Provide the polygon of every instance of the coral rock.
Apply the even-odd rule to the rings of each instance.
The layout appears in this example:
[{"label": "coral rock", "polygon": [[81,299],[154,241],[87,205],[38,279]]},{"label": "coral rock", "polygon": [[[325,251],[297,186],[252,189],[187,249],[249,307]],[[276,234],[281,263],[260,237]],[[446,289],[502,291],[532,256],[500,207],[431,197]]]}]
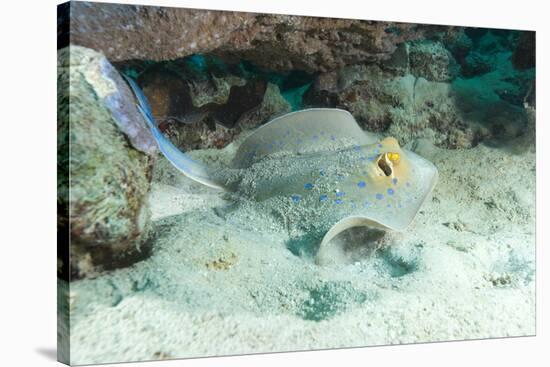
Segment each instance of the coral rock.
[{"label": "coral rock", "polygon": [[390,113],[393,92],[388,82],[394,78],[391,74],[383,71],[375,65],[363,66],[351,66],[332,72],[320,75],[316,81],[304,96],[305,103],[313,107],[336,107],[345,109],[351,112],[362,127],[371,131],[383,131],[391,124]]},{"label": "coral rock", "polygon": [[[71,46],[58,51],[58,135],[58,163],[59,167],[58,198],[59,215],[69,217],[59,220],[61,232],[70,230],[71,273],[75,276],[89,276],[103,269],[110,269],[128,264],[146,253],[142,244],[146,237],[150,217],[147,199],[150,183],[153,158],[142,151],[154,152],[147,143],[148,129],[141,135],[145,123],[136,109],[126,84],[102,55],[92,50],[76,46]],[[142,150],[138,150],[135,146],[141,146]]]},{"label": "coral rock", "polygon": [[256,108],[244,114],[240,119],[237,126],[242,130],[246,130],[253,129],[267,122],[277,116],[291,111],[292,110],[290,105],[281,94],[279,88],[275,85],[271,83],[268,83],[261,104]]},{"label": "coral rock", "polygon": [[337,107],[343,108],[351,112],[363,128],[370,131],[386,131],[386,134],[396,137],[403,145],[419,138],[426,138],[438,146],[448,148],[467,148],[476,145],[480,137],[479,126],[472,126],[461,119],[461,111],[457,110],[450,83],[434,82],[408,74],[404,76],[394,76],[374,65],[368,66],[354,66],[345,68],[338,71],[320,75],[305,96],[306,102],[314,106]]},{"label": "coral rock", "polygon": [[409,47],[410,73],[418,77],[422,77],[428,80],[441,82],[453,80],[458,72],[458,66],[450,51],[445,48],[443,44],[439,42],[423,41],[412,42]]},{"label": "coral rock", "polygon": [[[252,87],[256,92],[253,97],[247,99],[246,103],[239,104],[240,98],[231,97],[225,105],[209,105],[213,110],[209,112],[207,116],[190,123],[183,123],[175,121],[169,121],[160,125],[165,134],[170,138],[173,143],[183,150],[189,150],[209,148],[222,148],[233,141],[242,131],[255,128],[268,121],[279,114],[292,111],[290,105],[282,96],[277,86],[270,83],[265,84],[252,81]],[[232,88],[232,95],[247,97],[241,87],[239,92],[234,93]],[[233,111],[225,116],[223,111]],[[227,128],[226,124],[232,126]]]},{"label": "coral rock", "polygon": [[[170,8],[135,6],[116,4],[98,4],[83,2],[73,2],[71,6],[70,38],[72,43],[102,51],[111,61],[138,60],[171,60],[195,54],[215,54],[227,59],[246,59],[261,67],[277,71],[299,69],[312,72],[332,70],[347,65],[388,59],[399,43],[422,37],[422,26],[412,24],[280,15]],[[60,33],[61,41],[64,34]]]}]

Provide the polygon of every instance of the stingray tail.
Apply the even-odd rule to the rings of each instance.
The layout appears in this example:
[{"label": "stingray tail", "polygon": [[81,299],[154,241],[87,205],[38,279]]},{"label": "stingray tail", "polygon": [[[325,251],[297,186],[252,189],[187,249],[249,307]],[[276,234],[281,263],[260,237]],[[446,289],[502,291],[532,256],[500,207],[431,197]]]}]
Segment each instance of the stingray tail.
[{"label": "stingray tail", "polygon": [[144,94],[135,81],[131,78],[123,74],[124,77],[131,88],[138,102],[137,107],[143,116],[155,139],[161,152],[171,163],[175,167],[186,176],[198,182],[211,187],[221,189],[225,189],[223,185],[215,178],[211,169],[203,164],[192,159],[186,154],[180,150],[167,138],[163,134],[158,127],[153,117],[151,108]]}]

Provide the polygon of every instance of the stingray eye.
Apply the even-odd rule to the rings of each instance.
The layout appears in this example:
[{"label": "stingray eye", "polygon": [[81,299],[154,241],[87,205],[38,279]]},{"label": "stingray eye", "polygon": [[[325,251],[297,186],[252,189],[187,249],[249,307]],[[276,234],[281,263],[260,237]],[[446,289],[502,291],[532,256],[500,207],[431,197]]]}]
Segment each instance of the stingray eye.
[{"label": "stingray eye", "polygon": [[388,158],[392,163],[398,163],[400,158],[400,157],[399,153],[393,152],[389,152],[388,154],[387,152]]}]

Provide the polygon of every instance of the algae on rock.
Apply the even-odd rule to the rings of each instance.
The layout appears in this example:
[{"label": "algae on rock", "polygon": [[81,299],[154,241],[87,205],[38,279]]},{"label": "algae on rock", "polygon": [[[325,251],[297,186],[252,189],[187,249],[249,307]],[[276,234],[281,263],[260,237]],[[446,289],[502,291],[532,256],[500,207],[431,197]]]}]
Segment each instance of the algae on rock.
[{"label": "algae on rock", "polygon": [[[91,275],[103,269],[110,269],[128,264],[146,253],[140,246],[146,237],[150,216],[147,198],[150,185],[153,158],[131,144],[129,136],[121,131],[121,124],[134,138],[142,132],[144,121],[134,118],[139,115],[137,110],[128,115],[128,110],[135,109],[132,99],[124,99],[128,92],[125,84],[103,55],[92,50],[76,46],[70,46],[58,51],[58,102],[59,106],[58,127],[59,138],[58,151],[62,174],[58,182],[60,215],[69,215],[58,222],[69,222],[70,237],[71,274],[78,277]],[[152,154],[156,150],[147,148],[151,146],[147,140],[147,135],[143,134],[133,142]],[[70,150],[62,149],[69,144]]]},{"label": "algae on rock", "polygon": [[451,53],[445,47],[441,42],[435,42],[423,40],[412,42],[409,47],[409,56],[410,72],[419,77],[423,77],[428,80],[440,82],[450,81],[454,79],[458,73],[459,67]]}]

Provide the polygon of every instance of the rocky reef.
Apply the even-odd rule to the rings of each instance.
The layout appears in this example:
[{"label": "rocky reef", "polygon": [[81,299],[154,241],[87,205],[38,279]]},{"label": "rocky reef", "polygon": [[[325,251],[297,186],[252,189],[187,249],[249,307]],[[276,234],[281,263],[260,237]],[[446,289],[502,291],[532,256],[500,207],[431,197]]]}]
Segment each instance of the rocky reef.
[{"label": "rocky reef", "polygon": [[403,146],[412,147],[418,139],[424,139],[441,148],[452,149],[472,148],[479,144],[505,145],[507,141],[529,133],[535,102],[535,63],[534,32],[338,19],[80,2],[74,2],[61,7],[58,26],[59,60],[59,82],[71,86],[59,95],[61,146],[68,144],[70,127],[71,155],[59,158],[63,165],[70,163],[71,183],[65,178],[60,179],[62,190],[71,190],[70,198],[59,203],[60,227],[70,227],[74,250],[72,273],[81,276],[130,263],[143,254],[149,218],[147,196],[156,147],[133,103],[132,95],[118,73],[123,73],[136,79],[150,102],[160,129],[182,150],[222,148],[244,133],[283,113],[309,107],[334,107],[349,110],[365,130],[395,136]]},{"label": "rocky reef", "polygon": [[75,277],[92,276],[101,270],[115,268],[142,258],[147,252],[146,239],[150,216],[147,200],[156,145],[132,100],[131,92],[119,75],[103,55],[95,51],[77,46],[69,46],[58,51],[58,232],[62,234],[70,233],[70,270],[61,259],[61,273],[70,274]]},{"label": "rocky reef", "polygon": [[391,133],[405,143],[422,136],[444,148],[469,148],[480,142],[502,137],[512,138],[522,133],[526,124],[525,103],[533,106],[535,102],[534,65],[534,32],[529,32],[309,17],[106,4],[99,6],[86,2],[71,4],[72,23],[59,31],[60,39],[70,32],[70,42],[99,50],[120,70],[137,78],[151,102],[162,129],[183,149],[220,148],[232,141],[243,130],[253,128],[282,113],[306,107],[337,107],[349,110],[367,130]]},{"label": "rocky reef", "polygon": [[284,15],[210,11],[193,9],[134,6],[119,4],[96,4],[83,2],[71,3],[72,20],[69,27],[71,42],[102,51],[111,61],[140,60],[165,61],[184,57],[194,54],[213,54],[232,60],[246,59],[263,68],[276,71],[303,70],[311,72],[332,70],[345,65],[388,59],[398,44],[407,40],[421,38],[425,27],[414,24],[308,17]]},{"label": "rocky reef", "polygon": [[510,31],[503,35],[486,29],[472,40],[464,29],[450,37],[448,31],[436,32],[428,39],[406,43],[397,50],[390,61],[386,63],[347,66],[336,71],[320,74],[304,96],[304,103],[308,105],[339,107],[349,110],[368,131],[385,131],[405,143],[420,137],[428,139],[438,146],[446,148],[470,148],[482,141],[513,138],[525,132],[527,121],[524,103],[532,105],[530,98],[534,91],[534,68],[518,69],[512,64],[512,53],[521,43],[522,33]]},{"label": "rocky reef", "polygon": [[[155,115],[168,135],[183,149],[220,148],[232,141],[241,131],[253,128],[284,112],[309,107],[337,107],[350,111],[366,130],[391,134],[405,143],[419,137],[427,138],[437,145],[446,148],[469,148],[485,140],[516,137],[524,131],[526,120],[524,104],[534,105],[534,68],[519,70],[513,66],[511,59],[514,43],[510,41],[509,48],[488,56],[473,48],[459,60],[452,55],[450,49],[456,50],[459,46],[446,48],[440,41],[425,40],[402,44],[388,62],[349,65],[328,72],[307,73],[303,71],[275,72],[259,68],[246,61],[230,64],[213,55],[197,55],[179,60],[148,64],[135,61],[115,63],[123,72],[135,75],[151,101]],[[487,38],[494,38],[489,32]]]}]

